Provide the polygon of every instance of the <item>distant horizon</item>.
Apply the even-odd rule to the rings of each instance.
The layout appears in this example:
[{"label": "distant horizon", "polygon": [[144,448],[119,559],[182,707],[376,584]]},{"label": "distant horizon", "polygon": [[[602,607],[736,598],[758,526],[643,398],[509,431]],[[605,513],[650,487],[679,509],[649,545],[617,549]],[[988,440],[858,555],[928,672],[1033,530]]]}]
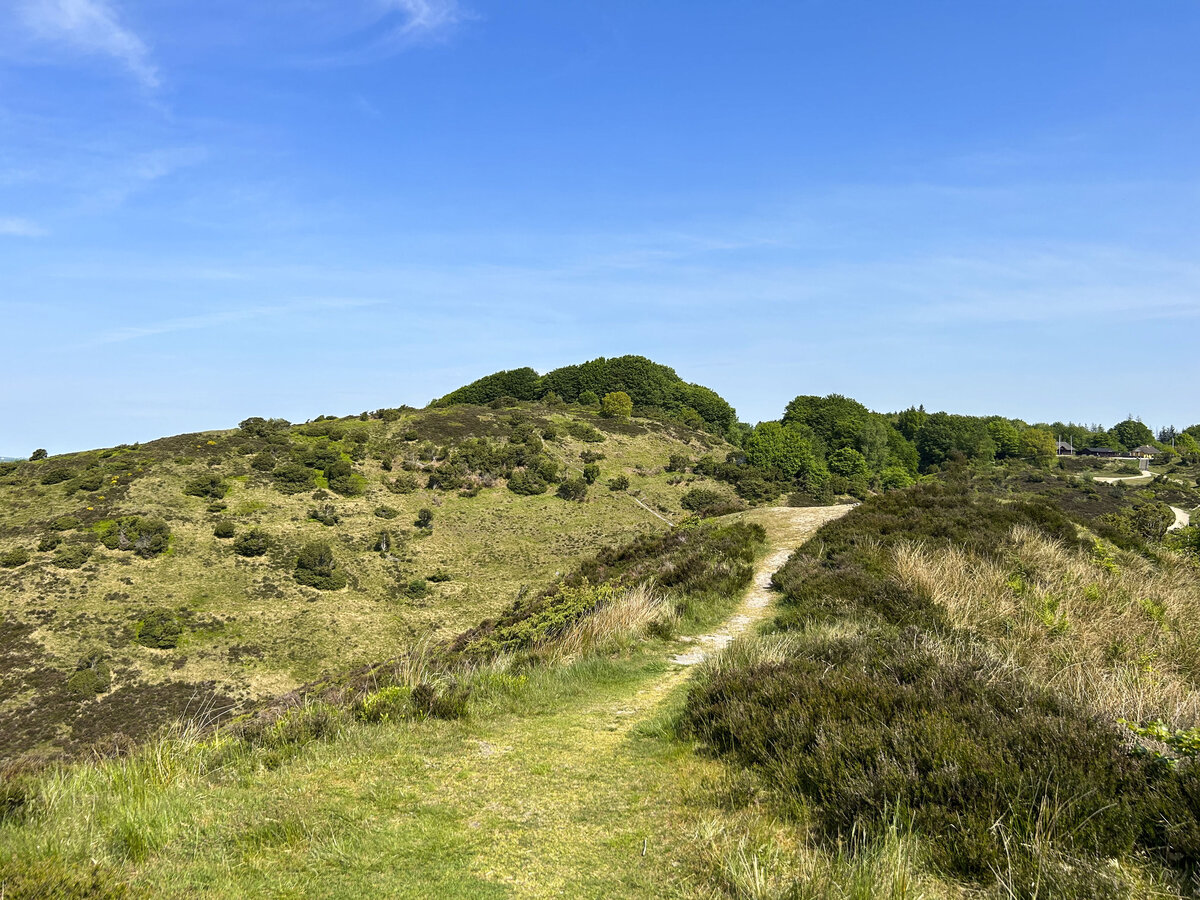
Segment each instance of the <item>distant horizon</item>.
[{"label": "distant horizon", "polygon": [[[453,390],[492,373],[482,372],[459,383],[447,385],[446,389],[421,402],[406,400],[369,405],[346,410],[328,409],[301,414],[294,411],[290,416],[277,410],[259,410],[248,412],[226,423],[151,434],[147,433],[109,443],[94,443],[83,446],[55,448],[44,442],[31,447],[23,455],[9,447],[0,454],[0,461],[24,461],[35,449],[46,449],[51,456],[109,448],[123,444],[144,443],[185,433],[201,433],[235,429],[239,422],[252,416],[286,419],[296,425],[323,416],[351,417],[366,412],[406,405],[420,409]],[[886,414],[899,412],[912,406],[924,406],[927,412],[945,412],[958,415],[981,416],[1000,416],[1033,424],[1059,421],[1080,426],[1101,425],[1107,429],[1130,416],[1144,422],[1156,435],[1163,427],[1174,426],[1180,430],[1200,423],[1200,414],[1195,421],[1184,421],[1156,423],[1139,416],[1136,411],[1129,411],[1112,419],[1076,419],[1071,416],[1032,417],[995,410],[967,410],[932,406],[919,400],[901,407],[886,409],[877,408],[863,398],[835,390],[816,394],[810,391],[797,391],[789,394],[780,405],[776,414],[765,418],[747,419],[735,401],[723,391],[719,385],[696,382],[676,370],[684,380],[698,383],[715,391],[731,403],[738,412],[739,421],[752,425],[765,421],[779,420],[783,415],[786,404],[796,396],[841,394],[861,403],[874,412]],[[543,374],[559,366],[585,362],[581,359],[568,361],[536,371]],[[668,360],[656,359],[652,361],[674,368]],[[504,368],[515,369],[523,366],[513,365]],[[621,354],[604,354],[610,358]]]},{"label": "distant horizon", "polygon": [[6,347],[0,358],[0,452],[104,446],[231,424],[251,414],[296,417],[425,402],[485,373],[526,365],[543,370],[604,355],[642,354],[722,393],[748,423],[776,418],[793,395],[842,393],[881,411],[922,403],[931,410],[1112,423],[1132,413],[1157,427],[1200,422],[1194,359],[1200,308],[1200,107],[1200,5],[1142,8],[1117,3],[901,4],[763,2],[750,9],[725,3],[500,3],[495,0],[312,0],[303,4],[155,3],[139,0],[23,0],[0,9],[0,312]]}]

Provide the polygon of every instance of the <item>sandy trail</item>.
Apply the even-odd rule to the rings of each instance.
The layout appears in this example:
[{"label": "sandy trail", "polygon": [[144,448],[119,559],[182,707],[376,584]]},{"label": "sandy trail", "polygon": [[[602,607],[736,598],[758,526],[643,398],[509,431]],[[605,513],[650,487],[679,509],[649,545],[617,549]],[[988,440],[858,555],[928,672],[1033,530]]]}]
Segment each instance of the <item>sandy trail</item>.
[{"label": "sandy trail", "polygon": [[853,506],[844,506],[801,508],[775,508],[762,511],[754,518],[767,528],[770,550],[757,568],[753,583],[734,614],[713,632],[684,640],[694,645],[687,650],[672,657],[672,662],[682,666],[691,666],[700,663],[709,655],[725,648],[738,636],[766,617],[773,600],[771,577],[785,563],[792,553],[823,525],[846,514]]}]

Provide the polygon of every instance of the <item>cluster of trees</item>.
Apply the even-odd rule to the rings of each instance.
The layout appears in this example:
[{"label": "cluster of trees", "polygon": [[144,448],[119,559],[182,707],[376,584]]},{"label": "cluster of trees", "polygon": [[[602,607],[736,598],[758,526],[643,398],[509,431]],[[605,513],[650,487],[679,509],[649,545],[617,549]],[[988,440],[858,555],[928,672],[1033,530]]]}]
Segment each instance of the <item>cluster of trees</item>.
[{"label": "cluster of trees", "polygon": [[622,393],[630,399],[628,415],[634,412],[667,414],[689,425],[721,434],[727,434],[736,424],[736,412],[726,401],[709,388],[684,382],[673,369],[640,356],[631,355],[611,359],[599,358],[582,364],[563,367],[541,376],[531,367],[498,372],[475,381],[433,402],[431,406],[446,406],[458,404],[487,404],[505,397],[521,401],[550,400],[595,405],[612,395]]}]

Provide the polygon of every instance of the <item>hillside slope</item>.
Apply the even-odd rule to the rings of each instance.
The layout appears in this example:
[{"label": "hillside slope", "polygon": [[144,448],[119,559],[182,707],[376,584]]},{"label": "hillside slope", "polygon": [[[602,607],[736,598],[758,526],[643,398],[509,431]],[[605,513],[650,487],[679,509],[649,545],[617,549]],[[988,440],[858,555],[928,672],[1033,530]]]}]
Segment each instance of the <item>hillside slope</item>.
[{"label": "hillside slope", "polygon": [[[458,406],[420,411],[404,409],[293,426],[253,419],[232,431],[183,435],[142,445],[6,464],[0,472],[0,758],[28,751],[78,750],[115,731],[135,737],[178,715],[220,718],[252,700],[279,695],[323,674],[389,656],[423,635],[451,634],[501,609],[525,586],[541,587],[597,547],[668,526],[632,498],[667,519],[678,520],[686,480],[663,471],[670,456],[726,452],[722,440],[672,421],[606,419],[578,406],[525,403],[507,407]],[[296,570],[302,551],[313,542],[327,544],[330,556],[306,573]],[[562,478],[586,492],[578,503],[554,495]],[[428,527],[418,526],[421,509],[433,514]]]}]

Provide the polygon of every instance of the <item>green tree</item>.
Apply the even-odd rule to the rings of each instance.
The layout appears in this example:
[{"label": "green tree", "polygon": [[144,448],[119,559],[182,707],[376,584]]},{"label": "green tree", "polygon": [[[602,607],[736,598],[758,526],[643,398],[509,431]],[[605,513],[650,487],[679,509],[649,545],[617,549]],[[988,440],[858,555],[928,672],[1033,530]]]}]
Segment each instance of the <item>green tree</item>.
[{"label": "green tree", "polygon": [[1019,455],[1023,458],[1028,459],[1038,465],[1047,466],[1056,458],[1056,442],[1054,436],[1048,431],[1038,428],[1026,428],[1020,435],[1020,446]]},{"label": "green tree", "polygon": [[747,462],[752,466],[765,470],[776,470],[789,479],[806,479],[822,480],[826,473],[823,463],[814,453],[810,443],[799,430],[785,426],[778,422],[767,422],[758,425],[746,439],[744,447]]},{"label": "green tree", "polygon": [[828,468],[831,473],[847,479],[865,478],[868,474],[868,467],[865,457],[858,451],[852,448],[842,448],[832,452],[827,461]]},{"label": "green tree", "polygon": [[1129,418],[1113,427],[1112,434],[1126,450],[1133,451],[1137,446],[1154,444],[1154,436],[1150,429],[1141,422],[1133,418]]},{"label": "green tree", "polygon": [[605,417],[625,419],[631,417],[633,410],[633,403],[631,397],[625,391],[614,391],[605,395],[601,402],[601,412]]},{"label": "green tree", "polygon": [[999,459],[1023,457],[1021,435],[1013,424],[1003,419],[997,419],[987,423],[987,431],[996,447],[996,456]]},{"label": "green tree", "polygon": [[1175,446],[1176,450],[1187,464],[1194,465],[1200,462],[1200,443],[1189,433],[1185,432],[1177,436]]},{"label": "green tree", "polygon": [[43,448],[38,448],[30,456],[30,461],[37,461],[46,459],[48,455],[47,451]]}]

